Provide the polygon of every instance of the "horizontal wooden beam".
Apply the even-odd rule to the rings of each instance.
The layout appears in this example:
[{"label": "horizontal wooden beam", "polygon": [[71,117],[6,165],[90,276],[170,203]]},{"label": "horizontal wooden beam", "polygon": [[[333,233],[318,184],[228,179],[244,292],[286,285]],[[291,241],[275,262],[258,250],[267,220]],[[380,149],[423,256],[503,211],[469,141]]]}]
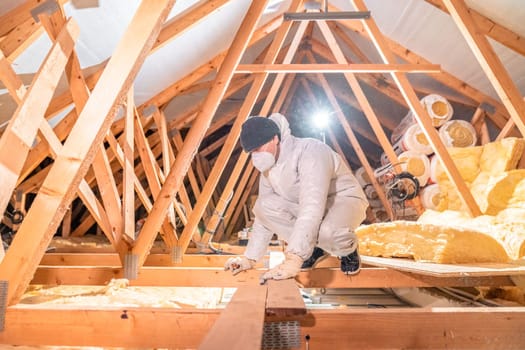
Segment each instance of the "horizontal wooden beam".
[{"label": "horizontal wooden beam", "polygon": [[[498,286],[510,286],[514,285],[509,276],[443,277],[427,276],[409,273],[383,268],[363,268],[357,276],[346,276],[337,268],[324,268],[299,273],[297,281],[306,288],[390,288],[405,287]],[[138,273],[138,279],[130,281],[132,286],[181,286],[204,287],[238,287],[241,283],[258,281],[261,274],[267,270],[259,269],[245,271],[235,276],[222,268],[189,268],[167,267],[144,267]],[[123,278],[123,269],[119,267],[62,267],[40,266],[33,277],[32,284],[96,285],[103,285],[114,278]]]},{"label": "horizontal wooden beam", "polygon": [[345,64],[319,64],[239,64],[235,73],[259,73],[263,72],[270,73],[390,73],[394,72],[417,73],[438,73],[442,71],[439,65],[429,64]]},{"label": "horizontal wooden beam", "polygon": [[[384,348],[461,348],[478,349],[485,348],[522,349],[525,342],[525,333],[521,330],[525,321],[525,307],[509,307],[493,308],[481,307],[477,308],[445,308],[340,309],[323,309],[309,310],[308,314],[300,320],[301,348],[306,348],[305,339],[309,335],[309,347],[313,349]],[[53,345],[58,346],[82,346],[144,348],[197,348],[220,315],[221,309],[136,308],[109,307],[96,309],[85,307],[72,309],[53,305],[53,309],[24,305],[8,307],[5,317],[6,328],[0,333],[0,343],[33,346]]]}]

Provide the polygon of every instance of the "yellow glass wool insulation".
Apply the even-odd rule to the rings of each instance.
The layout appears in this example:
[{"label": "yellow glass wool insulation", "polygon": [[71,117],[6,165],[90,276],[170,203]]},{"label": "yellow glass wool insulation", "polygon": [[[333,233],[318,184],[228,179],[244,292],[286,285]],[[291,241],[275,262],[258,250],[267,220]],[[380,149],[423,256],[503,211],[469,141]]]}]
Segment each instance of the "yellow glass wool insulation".
[{"label": "yellow glass wool insulation", "polygon": [[[476,178],[480,171],[480,160],[483,149],[480,145],[475,147],[459,148],[447,148],[448,151],[462,178],[468,182],[472,182]],[[435,168],[435,177],[439,183],[442,181],[448,181],[448,177],[439,159]]]},{"label": "yellow glass wool insulation", "polygon": [[394,257],[403,257],[412,258],[417,261],[423,261],[439,263],[464,263],[505,262],[509,260],[508,254],[500,242],[487,234],[470,229],[455,227],[444,227],[440,225],[436,225],[405,221],[396,221],[387,223],[378,223],[359,227],[355,230],[359,240],[360,254],[371,256]]},{"label": "yellow glass wool insulation", "polygon": [[483,146],[483,151],[481,155],[479,164],[481,172],[487,172],[493,175],[499,175],[506,171],[515,169],[523,153],[525,146],[525,140],[521,138],[505,138],[499,141],[488,143]]},{"label": "yellow glass wool insulation", "polygon": [[518,169],[509,171],[491,181],[491,185],[488,189],[487,201],[488,203],[486,214],[495,215],[502,210],[508,208],[525,208],[525,169]]},{"label": "yellow glass wool insulation", "polygon": [[449,210],[443,212],[439,212],[432,210],[427,210],[419,217],[418,222],[423,224],[442,225],[458,227],[482,232],[498,240],[503,246],[511,259],[517,260],[525,256],[525,221],[524,212],[520,210],[509,210],[507,209],[496,216],[490,215],[483,215],[473,218],[469,216],[466,212],[462,212]]}]

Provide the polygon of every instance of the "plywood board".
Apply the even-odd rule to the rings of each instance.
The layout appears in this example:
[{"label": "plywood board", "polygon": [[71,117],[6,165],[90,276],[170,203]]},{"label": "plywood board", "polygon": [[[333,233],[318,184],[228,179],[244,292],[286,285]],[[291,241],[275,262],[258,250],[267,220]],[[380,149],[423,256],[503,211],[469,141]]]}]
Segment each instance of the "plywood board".
[{"label": "plywood board", "polygon": [[362,262],[374,266],[391,268],[401,271],[440,277],[453,277],[476,276],[493,276],[516,275],[525,275],[525,261],[519,261],[512,263],[487,263],[465,264],[442,264],[426,262],[418,262],[410,259],[394,258],[388,258],[361,256]]}]

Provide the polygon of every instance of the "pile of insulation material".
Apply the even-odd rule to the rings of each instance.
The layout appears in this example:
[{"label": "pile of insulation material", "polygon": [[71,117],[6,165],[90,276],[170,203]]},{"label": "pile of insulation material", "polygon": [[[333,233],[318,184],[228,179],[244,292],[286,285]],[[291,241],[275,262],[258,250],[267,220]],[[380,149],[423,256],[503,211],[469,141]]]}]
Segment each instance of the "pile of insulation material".
[{"label": "pile of insulation material", "polygon": [[436,170],[436,176],[438,189],[435,201],[437,210],[428,209],[418,218],[417,222],[398,221],[360,226],[356,231],[359,238],[361,254],[372,256],[395,257],[406,257],[421,261],[428,261],[438,263],[459,263],[504,262],[525,258],[525,169],[515,169],[525,146],[525,140],[516,138],[508,138],[481,146],[465,148],[450,148],[449,152],[461,175],[470,189],[483,214],[475,218],[471,217],[458,195],[456,190],[440,166]]},{"label": "pile of insulation material", "polygon": [[[420,127],[411,111],[409,111],[397,128],[393,130],[391,137],[394,152],[397,156],[401,170],[410,174],[418,180],[421,204],[424,209],[437,209],[436,196],[439,192],[435,173],[438,160],[424,132]],[[453,119],[454,109],[447,99],[437,94],[429,94],[419,101],[427,112],[443,143],[447,147],[459,149],[474,147],[478,141],[475,129],[469,122],[461,119]],[[373,175],[382,187],[387,196],[392,199],[391,205],[395,215],[395,219],[416,220],[420,212],[403,201],[400,207],[396,205],[395,196],[389,196],[389,175],[393,167],[385,153],[381,157],[381,167],[375,169]],[[364,168],[356,170],[356,175],[367,195],[371,209],[370,222],[380,222],[388,220],[383,204],[379,201],[368,175],[364,173]]]}]

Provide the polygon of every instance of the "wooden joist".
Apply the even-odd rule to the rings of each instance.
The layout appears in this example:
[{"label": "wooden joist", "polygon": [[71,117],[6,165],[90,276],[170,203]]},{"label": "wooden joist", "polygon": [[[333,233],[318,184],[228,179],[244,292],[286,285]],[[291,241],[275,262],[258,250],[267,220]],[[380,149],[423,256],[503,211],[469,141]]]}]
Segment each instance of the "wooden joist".
[{"label": "wooden joist", "polygon": [[[357,276],[347,276],[342,273],[339,268],[324,268],[299,273],[297,281],[306,288],[386,288],[409,287],[432,287],[437,286],[446,287],[475,286],[510,286],[514,285],[508,275],[494,276],[490,273],[474,276],[438,277],[405,272],[384,268],[363,268]],[[222,267],[216,268],[144,267],[139,270],[137,279],[131,281],[131,285],[138,286],[180,286],[203,287],[236,287],[241,282],[258,282],[260,275],[266,270],[250,270],[234,276]],[[31,282],[35,284],[103,285],[114,278],[123,278],[123,269],[119,267],[103,267],[99,266],[83,267],[73,266],[67,267],[39,266]],[[515,271],[510,273],[519,274],[524,272]]]},{"label": "wooden joist", "polygon": [[262,341],[263,324],[265,316],[265,310],[267,291],[267,287],[259,285],[258,283],[250,283],[252,284],[240,286],[234,294],[232,298],[211,329],[204,338],[197,349],[202,350],[228,349],[237,350],[250,350],[261,349]]},{"label": "wooden joist", "polygon": [[[309,310],[307,315],[300,320],[302,349],[306,347],[305,338],[308,334],[310,349],[323,350],[353,348],[388,348],[479,349],[483,348],[522,349],[525,344],[525,333],[521,330],[525,320],[525,313],[521,307],[509,307],[495,308],[479,307],[475,308],[389,309],[359,309]],[[197,348],[220,316],[222,309],[173,309],[163,308],[109,307],[102,309],[61,307],[50,309],[26,304],[8,308],[5,317],[6,327],[0,334],[0,343],[33,346],[51,345],[144,348]],[[245,321],[238,320],[238,326]]]},{"label": "wooden joist", "polygon": [[401,64],[336,64],[328,64],[310,63],[308,64],[243,64],[238,66],[236,73],[320,73],[326,74],[329,73],[390,73],[394,72],[417,73],[437,73],[441,71],[439,65],[423,65]]}]

